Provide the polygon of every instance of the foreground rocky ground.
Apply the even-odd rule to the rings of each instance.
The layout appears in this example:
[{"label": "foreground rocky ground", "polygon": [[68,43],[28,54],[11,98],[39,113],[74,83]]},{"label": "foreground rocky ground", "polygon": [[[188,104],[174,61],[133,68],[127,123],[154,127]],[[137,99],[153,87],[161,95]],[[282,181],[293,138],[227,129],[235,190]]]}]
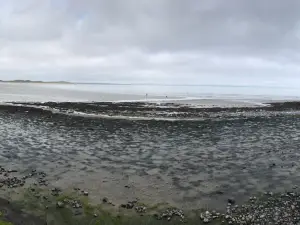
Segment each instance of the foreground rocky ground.
[{"label": "foreground rocky ground", "polygon": [[106,224],[131,224],[207,224],[270,224],[287,225],[300,223],[300,194],[295,192],[277,193],[268,192],[255,196],[250,197],[248,201],[242,205],[237,205],[235,199],[228,199],[227,205],[224,205],[224,210],[219,212],[211,209],[185,210],[172,207],[167,204],[146,205],[136,199],[124,203],[120,205],[116,205],[104,196],[100,205],[94,205],[90,203],[89,198],[90,194],[88,190],[81,190],[75,186],[72,190],[62,190],[51,185],[47,179],[47,174],[41,171],[33,170],[29,171],[27,175],[21,175],[15,170],[0,167],[0,174],[2,177],[0,181],[1,191],[7,191],[9,199],[0,198],[0,225],[40,225],[42,224],[53,225]]},{"label": "foreground rocky ground", "polygon": [[[27,105],[4,105],[0,106],[0,147],[1,151],[0,184],[0,220],[0,224],[51,224],[55,225],[76,224],[231,224],[300,224],[300,200],[299,189],[294,185],[299,185],[299,117],[296,111],[300,109],[300,103],[276,103],[262,108],[210,109],[196,109],[173,105],[159,107],[140,103],[130,104],[94,103],[90,104],[78,103],[40,103]],[[105,113],[115,117],[121,115],[155,117],[159,115],[170,118],[188,119],[196,117],[206,121],[142,121],[94,119],[80,116],[70,116],[73,112],[96,113]],[[172,198],[180,197],[180,203],[190,202],[189,208],[178,205],[174,207],[165,203],[157,204],[158,197],[154,194],[164,188],[168,192],[172,192]],[[135,187],[142,183],[140,178],[154,179],[161,185],[151,193],[150,197],[155,203],[143,200],[144,189]],[[123,177],[129,177],[126,182],[112,183],[106,189],[102,188],[112,180],[112,176],[100,177],[107,170],[114,174],[122,173]],[[83,181],[88,185],[62,187],[62,184],[73,184],[75,179],[71,176],[80,173],[84,175]],[[200,207],[195,203],[203,202],[203,196],[210,200],[214,198],[223,198],[217,201],[218,206]],[[57,113],[32,106],[50,107],[62,113]],[[130,183],[133,174],[138,174],[138,179]],[[170,178],[172,182],[167,185],[164,177]],[[92,200],[96,196],[101,200],[96,203]],[[94,174],[95,180],[85,181]],[[171,191],[175,186],[180,192]],[[280,191],[275,191],[276,187],[281,187]],[[30,170],[21,169],[30,166]],[[152,183],[145,183],[150,188]],[[61,175],[56,177],[52,174]]]}]

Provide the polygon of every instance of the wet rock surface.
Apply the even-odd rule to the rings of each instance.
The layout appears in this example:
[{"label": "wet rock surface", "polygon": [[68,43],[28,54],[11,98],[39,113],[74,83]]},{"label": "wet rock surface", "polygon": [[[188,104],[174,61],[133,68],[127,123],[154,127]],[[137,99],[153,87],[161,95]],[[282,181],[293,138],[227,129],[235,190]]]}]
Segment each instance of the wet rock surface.
[{"label": "wet rock surface", "polygon": [[[198,219],[199,224],[234,224],[238,225],[249,224],[262,224],[287,225],[300,223],[300,194],[297,192],[281,192],[280,193],[268,192],[255,196],[249,197],[248,201],[241,205],[236,205],[236,199],[230,198],[227,199],[227,204],[222,204],[223,210],[208,210],[196,209],[192,211],[198,215]],[[37,202],[42,200],[45,211],[54,204],[56,210],[62,210],[68,208],[72,210],[73,216],[78,217],[85,215],[83,202],[79,198],[89,198],[83,194],[88,190],[81,191],[79,188],[73,188],[77,197],[61,197],[65,195],[64,190],[54,187],[50,189],[42,185],[36,188],[33,186],[29,188],[32,196],[36,197]],[[30,221],[30,224],[47,224],[43,219],[25,213],[11,207],[9,201],[0,198],[0,208],[1,212],[5,211],[4,218],[12,222],[16,225],[23,224],[19,221]],[[173,221],[178,221],[184,224],[189,224],[191,217],[185,215],[190,215],[190,211],[177,208],[167,208],[165,209],[156,209],[159,211],[153,215],[155,219],[164,221],[172,224]],[[151,214],[154,209],[148,211],[147,207],[137,200],[133,200],[119,206],[119,207],[129,211],[134,212],[141,216]],[[32,171],[23,177],[33,177],[39,175],[46,178],[45,172]],[[116,206],[105,196],[101,204],[107,205]],[[98,214],[91,211],[93,218],[98,218]],[[93,209],[93,206],[88,204],[84,206]],[[4,174],[7,170],[3,167],[1,167]],[[56,201],[57,197],[61,199]],[[9,186],[5,187],[9,189]]]},{"label": "wet rock surface", "polygon": [[[216,108],[200,109],[179,105],[165,104],[158,106],[154,104],[130,103],[28,103],[32,106],[4,105],[0,106],[0,146],[3,165],[8,168],[12,164],[20,165],[15,170],[19,170],[29,165],[47,172],[47,179],[33,171],[28,171],[26,181],[33,178],[38,186],[45,186],[54,181],[62,188],[64,184],[83,183],[81,190],[88,191],[90,197],[92,185],[98,187],[105,193],[98,198],[100,203],[105,195],[117,205],[136,196],[143,197],[146,189],[148,201],[173,201],[178,207],[197,208],[207,206],[218,209],[232,197],[238,205],[247,200],[249,195],[262,191],[276,191],[291,190],[296,185],[300,186],[299,175],[300,164],[299,143],[300,118],[298,114],[299,103],[272,103],[269,107],[251,108]],[[192,121],[186,120],[170,121],[160,120],[120,120],[71,116],[72,113],[60,114],[31,107],[34,106],[50,107],[62,111],[120,115],[157,117],[197,119]],[[22,185],[22,176],[15,175],[16,172],[3,171],[4,186]],[[101,174],[108,174],[104,184]]]},{"label": "wet rock surface", "polygon": [[0,107],[3,109],[12,112],[20,112],[25,111],[28,113],[45,113],[44,110],[49,110],[54,109],[55,112],[60,112],[68,114],[72,114],[75,112],[84,113],[94,115],[123,116],[134,116],[156,118],[154,117],[171,118],[218,118],[222,117],[223,119],[233,117],[237,115],[242,116],[255,116],[254,114],[262,116],[268,116],[270,113],[295,111],[300,110],[300,102],[279,102],[267,103],[263,106],[251,107],[233,107],[229,108],[223,107],[211,107],[207,108],[203,107],[192,107],[189,105],[171,103],[129,102],[124,102],[120,103],[114,102],[94,102],[90,103],[72,102],[47,102],[43,103],[33,102],[16,102],[18,103],[11,102],[12,105],[4,105]]}]

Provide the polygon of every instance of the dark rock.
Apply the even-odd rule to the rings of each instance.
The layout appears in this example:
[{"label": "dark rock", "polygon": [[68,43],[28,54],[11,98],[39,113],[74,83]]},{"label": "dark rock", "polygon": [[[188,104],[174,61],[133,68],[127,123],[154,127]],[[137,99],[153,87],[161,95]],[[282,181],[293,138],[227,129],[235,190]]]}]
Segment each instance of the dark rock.
[{"label": "dark rock", "polygon": [[235,200],[231,198],[229,198],[228,201],[228,203],[233,205],[234,203],[235,205]]},{"label": "dark rock", "polygon": [[139,206],[135,207],[136,212],[139,213],[145,213],[146,211],[146,207],[142,206]]},{"label": "dark rock", "polygon": [[108,202],[108,198],[106,197],[105,196],[102,200],[103,203],[107,203]]},{"label": "dark rock", "polygon": [[131,202],[128,202],[126,205],[127,210],[128,209],[132,209],[134,206],[135,205]]},{"label": "dark rock", "polygon": [[75,216],[81,215],[82,213],[83,212],[79,210],[75,210],[74,213]]}]

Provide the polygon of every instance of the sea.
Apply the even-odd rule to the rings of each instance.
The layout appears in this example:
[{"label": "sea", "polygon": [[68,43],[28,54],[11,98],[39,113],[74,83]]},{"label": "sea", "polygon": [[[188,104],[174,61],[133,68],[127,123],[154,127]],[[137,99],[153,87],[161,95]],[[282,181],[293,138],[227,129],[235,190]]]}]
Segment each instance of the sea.
[{"label": "sea", "polygon": [[12,83],[0,83],[0,101],[65,101],[122,101],[174,101],[178,100],[183,101],[199,100],[203,99],[210,100],[229,100],[238,103],[257,103],[273,100],[296,100],[300,98],[300,88],[284,86],[269,86],[265,85],[259,86],[211,85],[161,85],[139,84],[62,84]]}]

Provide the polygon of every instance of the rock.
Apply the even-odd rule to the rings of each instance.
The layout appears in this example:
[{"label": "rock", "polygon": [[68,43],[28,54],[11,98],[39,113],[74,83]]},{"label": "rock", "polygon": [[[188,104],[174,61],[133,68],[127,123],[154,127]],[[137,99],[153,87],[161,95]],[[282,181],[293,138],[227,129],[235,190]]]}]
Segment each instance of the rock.
[{"label": "rock", "polygon": [[102,200],[103,203],[107,203],[108,202],[108,198],[106,197],[105,196]]},{"label": "rock", "polygon": [[95,217],[98,217],[98,215],[96,214],[92,215]]},{"label": "rock", "polygon": [[64,207],[64,203],[60,201],[59,200],[56,204],[57,207],[59,208],[63,208]]},{"label": "rock", "polygon": [[83,212],[79,210],[75,210],[74,213],[75,216],[81,215],[82,213]]},{"label": "rock", "polygon": [[228,203],[232,205],[235,204],[235,200],[233,198],[229,198],[228,201]]},{"label": "rock", "polygon": [[127,204],[122,204],[120,205],[122,208],[131,209],[135,206],[134,205],[132,202],[128,202]]},{"label": "rock", "polygon": [[86,191],[84,191],[83,194],[84,196],[88,196],[90,194]]},{"label": "rock", "polygon": [[203,221],[205,223],[209,223],[211,221],[207,218],[204,218]]},{"label": "rock", "polygon": [[146,207],[142,206],[139,206],[135,207],[136,212],[139,213],[145,213],[146,211]]}]

